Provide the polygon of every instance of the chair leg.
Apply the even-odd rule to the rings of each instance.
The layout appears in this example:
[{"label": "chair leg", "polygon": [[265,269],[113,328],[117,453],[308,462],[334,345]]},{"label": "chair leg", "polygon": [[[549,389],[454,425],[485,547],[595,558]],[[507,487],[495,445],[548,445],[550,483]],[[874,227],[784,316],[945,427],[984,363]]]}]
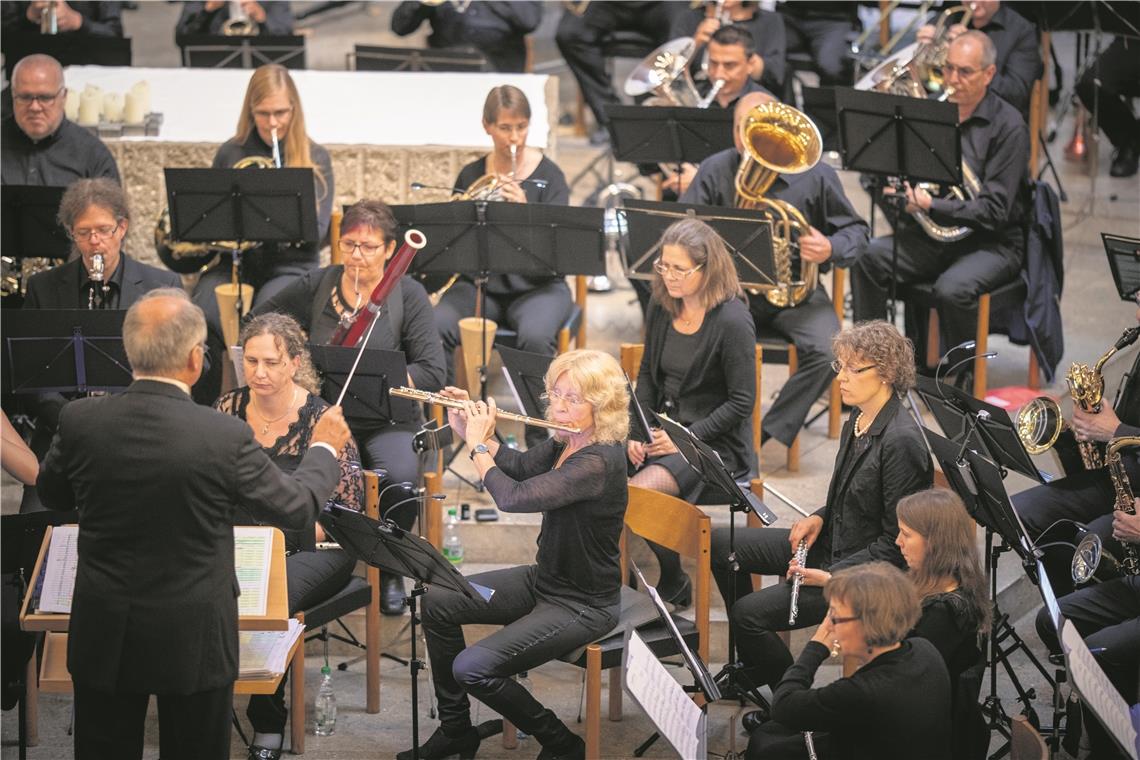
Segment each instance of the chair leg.
[{"label": "chair leg", "polygon": [[842,403],[838,381],[837,377],[831,384],[829,394],[828,427],[828,437],[831,439],[837,439],[841,431],[841,421]]},{"label": "chair leg", "polygon": [[25,705],[25,729],[26,743],[29,747],[38,745],[38,670],[37,666],[38,660],[36,647],[35,646],[28,661],[25,676],[26,682]]},{"label": "chair leg", "polygon": [[517,749],[518,743],[517,728],[507,718],[502,719],[502,747],[507,750],[512,750]]},{"label": "chair leg", "polygon": [[1035,353],[1030,347],[1029,354],[1029,359],[1027,385],[1031,390],[1039,390],[1040,385],[1039,374],[1039,364]]},{"label": "chair leg", "polygon": [[557,336],[557,352],[559,355],[568,351],[570,342],[570,333],[568,329],[564,327],[559,329]]},{"label": "chair leg", "polygon": [[[304,646],[303,641],[297,648],[290,665],[290,722],[291,754],[304,754],[306,720],[305,701],[305,665]],[[303,615],[298,615],[299,618],[303,624]]]},{"label": "chair leg", "polygon": [[586,651],[587,663],[586,674],[587,678],[586,691],[586,760],[597,760],[601,757],[600,752],[601,653],[601,648],[596,644],[590,644]]},{"label": "chair leg", "polygon": [[365,607],[366,625],[365,635],[366,645],[365,655],[366,665],[366,714],[377,714],[380,710],[380,633],[379,606],[377,602],[378,588],[374,587],[372,601]]},{"label": "chair leg", "polygon": [[985,397],[987,389],[987,371],[988,367],[987,360],[984,355],[988,350],[988,341],[990,317],[990,294],[986,293],[979,296],[976,337],[976,358],[974,362],[973,394],[975,398],[981,399]]},{"label": "chair leg", "polygon": [[614,667],[609,670],[609,687],[608,691],[609,709],[609,721],[614,722],[621,721],[623,716],[622,678],[624,672],[622,666]]},{"label": "chair leg", "polygon": [[931,308],[929,312],[926,343],[927,342],[925,363],[927,368],[931,368],[936,367],[941,358],[940,351],[940,325],[937,309]]},{"label": "chair leg", "polygon": [[[800,435],[798,432],[792,444],[788,449],[787,454],[787,469],[791,472],[798,472],[800,465],[800,451],[799,447]],[[797,371],[798,367],[798,355],[794,344],[789,344],[788,349],[788,367],[789,377]]]}]

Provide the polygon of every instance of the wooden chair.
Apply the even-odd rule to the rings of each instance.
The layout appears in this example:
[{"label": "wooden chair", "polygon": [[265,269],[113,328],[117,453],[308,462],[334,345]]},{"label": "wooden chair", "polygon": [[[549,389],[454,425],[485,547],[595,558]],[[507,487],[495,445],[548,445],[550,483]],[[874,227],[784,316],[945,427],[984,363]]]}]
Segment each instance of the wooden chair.
[{"label": "wooden chair", "polygon": [[1024,715],[1016,715],[1011,718],[1010,727],[1011,732],[1010,745],[1010,760],[1047,760],[1049,753],[1046,743],[1037,731]]},{"label": "wooden chair", "polygon": [[[771,363],[788,365],[790,375],[796,371],[798,364],[796,347],[774,331],[762,330],[757,333],[758,344],[763,347],[764,357]],[[838,438],[841,427],[841,402],[837,377],[831,383],[828,399],[828,437],[833,439]],[[838,319],[841,325],[844,317],[844,306],[846,271],[839,267],[832,267],[832,303]],[[800,464],[800,437],[798,433],[795,439],[787,451],[787,469],[791,472],[798,472]],[[761,448],[757,445],[756,450],[759,458]],[[758,384],[757,391],[759,399],[760,389]],[[761,432],[758,427],[757,440]]]}]

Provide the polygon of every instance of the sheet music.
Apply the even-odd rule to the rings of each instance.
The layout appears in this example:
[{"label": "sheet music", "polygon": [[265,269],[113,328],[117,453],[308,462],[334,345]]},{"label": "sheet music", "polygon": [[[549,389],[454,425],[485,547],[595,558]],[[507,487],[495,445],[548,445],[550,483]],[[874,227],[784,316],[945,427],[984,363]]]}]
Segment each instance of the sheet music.
[{"label": "sheet music", "polygon": [[628,639],[625,674],[625,687],[642,707],[660,732],[683,758],[704,757],[705,713],[670,674],[637,633],[633,630]]},{"label": "sheet music", "polygon": [[1065,652],[1070,678],[1086,705],[1094,712],[1106,729],[1126,751],[1131,760],[1138,760],[1137,749],[1137,730],[1132,724],[1129,707],[1111,683],[1070,620],[1064,620],[1061,639]]},{"label": "sheet music", "polygon": [[1042,561],[1038,559],[1036,564],[1037,566],[1039,586],[1046,607],[1053,622],[1055,630],[1060,631],[1061,625],[1061,613],[1057,599],[1054,592]]},{"label": "sheet music", "polygon": [[235,570],[240,589],[240,595],[238,599],[238,611],[240,616],[265,616],[267,608],[270,561],[272,556],[273,528],[264,526],[234,526],[234,558]]},{"label": "sheet music", "polygon": [[239,631],[239,679],[270,678],[284,673],[288,665],[288,654],[294,643],[304,630],[304,626],[294,618],[289,620],[289,628],[284,631]]},{"label": "sheet music", "polygon": [[44,579],[36,612],[70,614],[78,560],[78,525],[66,525],[53,528],[47,555],[44,561]]}]

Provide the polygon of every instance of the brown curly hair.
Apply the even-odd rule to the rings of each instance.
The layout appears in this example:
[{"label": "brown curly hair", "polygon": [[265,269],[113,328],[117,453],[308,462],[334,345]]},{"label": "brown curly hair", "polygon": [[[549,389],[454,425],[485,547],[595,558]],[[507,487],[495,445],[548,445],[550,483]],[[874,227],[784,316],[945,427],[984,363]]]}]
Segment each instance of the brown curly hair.
[{"label": "brown curly hair", "polygon": [[290,359],[300,358],[300,365],[294,379],[297,384],[314,395],[320,395],[321,383],[313,364],[307,346],[307,335],[296,320],[284,313],[270,312],[252,318],[242,326],[238,342],[243,348],[250,339],[263,335],[273,336],[275,345]]},{"label": "brown curly hair", "polygon": [[892,387],[897,394],[905,393],[914,386],[916,374],[913,342],[905,337],[891,324],[882,320],[875,320],[858,323],[839,332],[832,340],[832,353],[843,362],[843,357],[858,357],[874,364],[880,377]]}]

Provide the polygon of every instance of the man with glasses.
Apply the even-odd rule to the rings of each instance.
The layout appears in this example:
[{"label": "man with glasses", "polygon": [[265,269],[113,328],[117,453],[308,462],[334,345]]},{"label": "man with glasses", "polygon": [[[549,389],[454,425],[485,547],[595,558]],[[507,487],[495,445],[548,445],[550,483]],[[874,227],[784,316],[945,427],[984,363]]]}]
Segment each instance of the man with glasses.
[{"label": "man with glasses", "polygon": [[[899,285],[933,281],[933,297],[938,308],[943,346],[954,346],[975,336],[978,297],[1016,278],[1022,265],[1027,207],[1026,176],[1028,157],[1028,130],[1018,111],[989,88],[996,74],[996,51],[992,40],[980,31],[965,31],[950,44],[944,69],[945,81],[953,90],[948,100],[958,106],[962,161],[977,175],[981,190],[975,198],[933,198],[924,188],[905,187],[905,214],[901,214],[897,226],[897,262],[893,263],[892,237],[874,238],[854,266],[852,280],[855,319],[859,321],[885,317],[888,288],[892,279]],[[936,225],[969,227],[970,234],[956,243],[932,240],[911,215],[921,209]],[[926,355],[922,332],[910,328],[918,356]],[[907,320],[924,324],[925,319]]]},{"label": "man with glasses", "polygon": [[[830,343],[840,326],[829,295],[817,286],[807,299],[795,307],[779,308],[770,304],[763,293],[748,295],[749,305],[758,334],[774,332],[797,347],[798,366],[764,416],[762,443],[773,437],[787,446],[791,445],[815,402],[829,386],[833,377],[829,364],[833,358]],[[865,245],[869,237],[869,227],[852,207],[834,169],[821,162],[806,172],[778,177],[765,195],[770,198],[784,200],[800,210],[812,228],[799,236],[798,257],[821,266],[850,266],[858,250]],[[703,161],[693,181],[681,198],[683,203],[731,207],[735,205],[735,178],[744,150],[738,133],[740,124],[751,109],[775,99],[762,93],[749,93],[736,102],[734,135],[737,148],[719,152]]]},{"label": "man with glasses", "polygon": [[2,145],[0,149],[0,180],[4,184],[66,187],[79,178],[107,177],[119,183],[120,176],[114,159],[107,147],[86,129],[66,120],[64,109],[67,90],[60,64],[51,56],[36,54],[21,59],[14,68],[11,87],[14,117],[4,125]]}]

